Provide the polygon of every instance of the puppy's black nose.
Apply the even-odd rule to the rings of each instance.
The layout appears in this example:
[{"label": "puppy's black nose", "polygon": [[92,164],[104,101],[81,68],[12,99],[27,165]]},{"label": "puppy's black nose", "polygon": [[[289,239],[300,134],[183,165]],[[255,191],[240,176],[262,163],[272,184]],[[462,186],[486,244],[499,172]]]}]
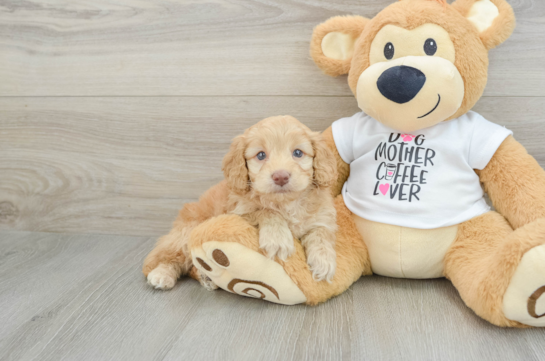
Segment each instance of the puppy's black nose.
[{"label": "puppy's black nose", "polygon": [[282,186],[288,183],[289,181],[290,175],[287,171],[283,170],[281,170],[273,173],[271,177],[276,185]]},{"label": "puppy's black nose", "polygon": [[383,96],[392,101],[401,104],[408,102],[416,96],[425,84],[426,80],[425,74],[421,71],[415,68],[407,66],[395,66],[384,71],[379,78],[377,84],[379,90]]}]

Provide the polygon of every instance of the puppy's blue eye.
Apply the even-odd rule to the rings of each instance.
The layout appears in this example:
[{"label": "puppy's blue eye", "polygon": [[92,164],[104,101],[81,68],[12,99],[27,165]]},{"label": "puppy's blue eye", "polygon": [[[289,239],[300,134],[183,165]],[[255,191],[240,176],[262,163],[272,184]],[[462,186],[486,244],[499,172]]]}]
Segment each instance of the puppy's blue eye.
[{"label": "puppy's blue eye", "polygon": [[257,155],[257,159],[259,160],[263,160],[267,157],[266,156],[265,152],[259,152]]},{"label": "puppy's blue eye", "polygon": [[293,156],[299,158],[301,158],[302,157],[304,153],[301,150],[297,149],[293,152]]}]

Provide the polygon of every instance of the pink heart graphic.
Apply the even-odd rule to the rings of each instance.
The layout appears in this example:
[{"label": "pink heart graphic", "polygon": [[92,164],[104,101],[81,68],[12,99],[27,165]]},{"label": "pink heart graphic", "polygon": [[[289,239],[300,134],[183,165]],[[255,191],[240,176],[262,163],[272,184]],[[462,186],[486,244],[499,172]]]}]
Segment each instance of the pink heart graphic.
[{"label": "pink heart graphic", "polygon": [[384,195],[388,192],[390,185],[391,184],[381,184],[379,187],[380,192]]},{"label": "pink heart graphic", "polygon": [[403,140],[403,141],[408,142],[412,141],[415,137],[414,135],[406,134],[402,134],[401,136]]}]

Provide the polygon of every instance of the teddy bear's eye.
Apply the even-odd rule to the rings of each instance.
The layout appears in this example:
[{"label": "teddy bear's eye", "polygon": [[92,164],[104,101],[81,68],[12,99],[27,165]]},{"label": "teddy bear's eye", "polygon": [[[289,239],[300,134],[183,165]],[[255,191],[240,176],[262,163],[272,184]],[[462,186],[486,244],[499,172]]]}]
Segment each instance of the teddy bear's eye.
[{"label": "teddy bear's eye", "polygon": [[262,151],[257,154],[257,159],[260,160],[264,160],[266,157],[266,153]]},{"label": "teddy bear's eye", "polygon": [[385,57],[389,60],[393,58],[395,50],[395,49],[392,43],[390,42],[385,45],[384,52]]},{"label": "teddy bear's eye", "polygon": [[303,156],[303,152],[301,150],[297,149],[293,151],[293,156],[297,158],[301,158]]},{"label": "teddy bear's eye", "polygon": [[435,40],[431,38],[430,38],[425,41],[424,48],[425,53],[429,56],[433,56],[436,53],[437,49],[437,45]]}]

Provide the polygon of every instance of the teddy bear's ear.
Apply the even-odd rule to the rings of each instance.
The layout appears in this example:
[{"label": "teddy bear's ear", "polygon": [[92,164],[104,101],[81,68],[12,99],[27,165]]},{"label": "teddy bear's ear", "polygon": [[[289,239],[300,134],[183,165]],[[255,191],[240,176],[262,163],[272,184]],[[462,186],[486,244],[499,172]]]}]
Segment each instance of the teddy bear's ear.
[{"label": "teddy bear's ear", "polygon": [[337,16],[329,19],[315,28],[313,32],[310,49],[310,53],[317,66],[328,75],[335,76],[349,73],[349,71],[355,43],[369,20],[360,16]]},{"label": "teddy bear's ear", "polygon": [[509,4],[504,0],[457,0],[451,5],[455,8],[468,20],[476,27],[480,34],[480,38],[487,49],[491,49],[499,45],[509,38],[515,27],[515,18],[513,10]]}]

